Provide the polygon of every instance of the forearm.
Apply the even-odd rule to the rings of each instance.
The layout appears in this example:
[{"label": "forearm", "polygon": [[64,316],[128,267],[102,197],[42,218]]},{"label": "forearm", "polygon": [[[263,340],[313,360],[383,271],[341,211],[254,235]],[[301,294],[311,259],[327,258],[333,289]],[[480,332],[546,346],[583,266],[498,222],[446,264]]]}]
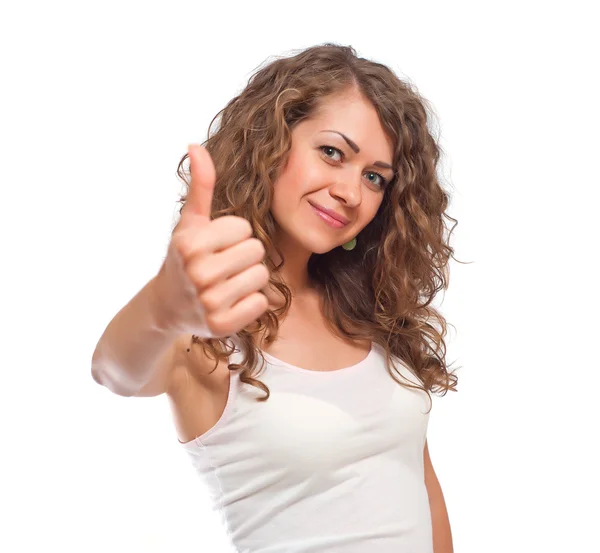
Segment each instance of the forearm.
[{"label": "forearm", "polygon": [[177,333],[166,328],[157,309],[154,288],[154,279],[151,279],[115,316],[104,331],[97,345],[92,358],[92,374],[95,380],[118,395],[129,396],[133,394],[150,380],[158,361],[177,337]]},{"label": "forearm", "polygon": [[429,487],[428,491],[431,514],[433,534],[433,545],[434,553],[453,553],[453,547],[451,529],[447,509],[441,487],[436,481],[436,484]]}]

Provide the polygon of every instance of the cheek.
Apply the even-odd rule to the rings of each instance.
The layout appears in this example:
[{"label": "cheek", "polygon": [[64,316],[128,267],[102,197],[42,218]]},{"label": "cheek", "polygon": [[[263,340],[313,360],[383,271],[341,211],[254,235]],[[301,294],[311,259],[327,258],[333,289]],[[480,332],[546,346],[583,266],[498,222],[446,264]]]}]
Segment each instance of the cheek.
[{"label": "cheek", "polygon": [[365,227],[376,217],[382,203],[379,199],[370,205],[366,211],[369,214],[365,218],[361,227],[361,231]]},{"label": "cheek", "polygon": [[275,184],[275,195],[289,195],[291,200],[291,198],[308,192],[311,180],[310,175],[310,171],[306,160],[295,154],[291,153]]},{"label": "cheek", "polygon": [[282,218],[288,213],[298,201],[298,197],[301,193],[297,182],[298,176],[296,171],[294,171],[291,161],[282,172],[274,185],[272,205],[272,210]]}]

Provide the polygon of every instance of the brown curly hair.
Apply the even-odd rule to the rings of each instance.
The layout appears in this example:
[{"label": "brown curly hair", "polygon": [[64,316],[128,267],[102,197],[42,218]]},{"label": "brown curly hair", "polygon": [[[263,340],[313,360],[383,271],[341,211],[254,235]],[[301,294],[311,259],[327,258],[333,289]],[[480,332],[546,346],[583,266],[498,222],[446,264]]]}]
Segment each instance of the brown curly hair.
[{"label": "brown curly hair", "polygon": [[[396,175],[386,188],[384,197],[376,216],[361,232],[356,247],[350,252],[337,247],[325,254],[313,254],[308,261],[308,275],[322,293],[324,315],[334,332],[351,340],[371,340],[385,348],[387,370],[399,384],[429,392],[456,391],[457,376],[447,371],[445,337],[447,329],[444,317],[430,304],[437,292],[448,286],[448,262],[454,251],[448,241],[457,221],[445,213],[450,198],[438,181],[437,166],[441,150],[428,129],[429,104],[412,85],[402,81],[387,66],[359,57],[353,47],[325,43],[270,62],[252,75],[243,91],[229,102],[210,123],[205,147],[210,153],[217,169],[211,216],[237,215],[251,222],[254,236],[261,240],[267,252],[274,250],[283,258],[273,241],[278,227],[270,211],[274,184],[290,150],[293,127],[315,113],[322,98],[356,89],[375,107],[384,130],[394,144],[393,165]],[[267,345],[275,341],[279,325],[279,317],[286,314],[291,304],[292,293],[277,273],[285,261],[276,266],[268,253],[263,261],[271,273],[270,282],[286,299],[283,307],[267,311],[237,335],[243,346],[245,356],[241,364],[229,364],[229,370],[240,370],[240,380],[263,390],[267,395],[256,400],[265,402],[271,394],[266,385],[254,378],[258,355],[264,358],[253,337],[265,330]],[[216,364],[233,353],[225,338],[200,339],[193,339]],[[391,355],[395,356],[417,375],[423,386],[400,382],[390,368]],[[189,166],[185,169],[186,153],[179,163],[177,174],[187,187],[190,181]],[[455,222],[447,235],[444,217]],[[211,133],[211,128],[220,115],[218,129]],[[179,201],[184,205],[186,198],[184,194]]]}]

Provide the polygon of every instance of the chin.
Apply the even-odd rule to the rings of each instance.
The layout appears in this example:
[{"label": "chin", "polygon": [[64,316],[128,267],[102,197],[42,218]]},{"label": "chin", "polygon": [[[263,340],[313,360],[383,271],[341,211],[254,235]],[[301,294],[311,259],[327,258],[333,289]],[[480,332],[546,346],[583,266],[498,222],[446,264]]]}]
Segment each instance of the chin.
[{"label": "chin", "polygon": [[337,244],[332,244],[331,241],[321,240],[314,240],[305,246],[307,250],[314,254],[323,254],[327,253],[332,250],[338,246]]},{"label": "chin", "polygon": [[[316,224],[311,221],[302,220],[301,222],[288,220],[279,225],[279,240],[276,240],[282,245],[286,244],[285,249],[291,248],[295,250],[303,250],[312,254],[323,254],[328,252],[341,245],[337,243],[340,239],[340,235],[336,235],[335,231],[329,231],[325,228],[319,228],[319,222],[317,219]],[[346,242],[351,238],[347,238],[342,243]]]}]

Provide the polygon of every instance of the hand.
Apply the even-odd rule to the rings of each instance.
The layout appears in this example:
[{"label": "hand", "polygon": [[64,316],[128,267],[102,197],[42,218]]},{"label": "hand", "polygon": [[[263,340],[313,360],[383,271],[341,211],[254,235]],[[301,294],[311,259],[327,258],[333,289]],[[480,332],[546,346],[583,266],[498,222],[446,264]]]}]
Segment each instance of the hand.
[{"label": "hand", "polygon": [[192,333],[207,338],[231,336],[254,321],[268,309],[268,298],[259,291],[269,283],[269,271],[262,262],[265,256],[265,250],[261,241],[252,236],[253,229],[246,219],[236,216],[225,216],[210,220],[211,207],[216,177],[216,171],[210,154],[203,146],[191,145],[188,150],[190,162],[191,180],[186,201],[182,211],[180,220],[173,233],[166,258],[155,280],[155,286],[158,310],[161,319],[169,330]]}]

